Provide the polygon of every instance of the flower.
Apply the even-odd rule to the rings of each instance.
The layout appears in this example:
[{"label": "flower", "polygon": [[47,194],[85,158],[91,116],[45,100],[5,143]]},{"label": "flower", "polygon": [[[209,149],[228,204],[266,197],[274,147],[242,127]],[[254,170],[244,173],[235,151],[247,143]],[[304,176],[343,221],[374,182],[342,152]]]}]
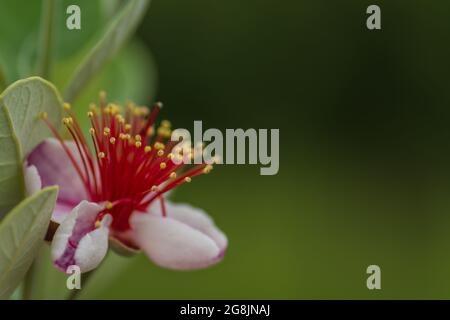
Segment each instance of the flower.
[{"label": "flower", "polygon": [[99,108],[92,104],[88,114],[91,123],[90,136],[92,151],[69,105],[64,104],[68,116],[62,120],[73,140],[65,141],[47,119],[46,113],[41,115],[56,137],[47,139],[34,149],[28,157],[25,171],[26,183],[29,192],[39,190],[41,186],[58,185],[60,190],[52,221],[60,224],[55,233],[52,242],[52,257],[55,266],[63,272],[71,265],[78,265],[83,273],[98,267],[106,254],[109,245],[126,251],[142,250],[159,266],[181,270],[202,268],[210,266],[222,260],[227,246],[227,238],[215,225],[212,219],[203,211],[186,204],[173,204],[164,200],[164,194],[183,183],[190,182],[193,177],[210,171],[212,167],[206,164],[188,166],[181,161],[172,161],[175,157],[180,160],[185,156],[170,139],[171,133],[171,123],[163,120],[158,128],[154,130],[155,119],[163,105],[157,102],[150,112],[147,108],[129,104],[124,115],[120,113],[121,106],[106,103],[105,93],[101,93]]}]

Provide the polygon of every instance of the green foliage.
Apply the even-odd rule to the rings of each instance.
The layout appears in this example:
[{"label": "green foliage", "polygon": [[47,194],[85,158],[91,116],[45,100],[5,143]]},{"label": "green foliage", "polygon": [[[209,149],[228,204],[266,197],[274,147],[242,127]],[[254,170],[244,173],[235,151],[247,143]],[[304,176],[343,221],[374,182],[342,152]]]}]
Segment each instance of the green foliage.
[{"label": "green foliage", "polygon": [[62,115],[62,100],[54,86],[50,83],[38,77],[34,77],[18,81],[6,89],[0,97],[0,102],[9,112],[15,133],[20,143],[23,152],[23,156],[27,156],[30,151],[39,143],[46,138],[53,135],[49,128],[39,117],[41,112],[47,113],[49,120],[57,130],[60,126]]},{"label": "green foliage", "polygon": [[21,153],[17,139],[14,134],[11,119],[7,110],[2,104],[0,99],[0,219],[13,207],[24,198],[25,193],[24,186],[23,172],[21,158]]},{"label": "green foliage", "polygon": [[44,189],[21,203],[10,212],[0,225],[0,299],[7,298],[16,288],[20,283],[37,254],[42,243],[53,211],[57,195],[57,187],[52,187]]}]

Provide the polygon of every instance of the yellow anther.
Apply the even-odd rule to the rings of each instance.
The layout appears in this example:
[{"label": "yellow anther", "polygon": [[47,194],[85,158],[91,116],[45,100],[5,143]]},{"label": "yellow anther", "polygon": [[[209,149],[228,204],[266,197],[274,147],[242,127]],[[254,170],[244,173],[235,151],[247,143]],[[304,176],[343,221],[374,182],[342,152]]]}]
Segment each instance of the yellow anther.
[{"label": "yellow anther", "polygon": [[165,147],[165,145],[164,144],[160,142],[156,142],[154,145],[155,149],[159,150],[163,150]]},{"label": "yellow anther", "polygon": [[111,137],[109,141],[110,141],[111,144],[115,144],[116,140],[114,137]]},{"label": "yellow anther", "polygon": [[157,153],[158,156],[161,157],[164,155],[164,151],[163,150],[159,150]]},{"label": "yellow anther", "polygon": [[104,130],[104,135],[107,136],[109,135],[111,131],[109,127],[105,127]]},{"label": "yellow anther", "polygon": [[187,177],[184,179],[186,183],[187,181],[188,183],[192,181],[193,180],[189,177]]},{"label": "yellow anther", "polygon": [[125,124],[125,127],[124,127],[126,131],[129,131],[131,129],[131,125],[129,124]]},{"label": "yellow anther", "polygon": [[46,120],[48,117],[48,113],[46,112],[40,112],[39,114],[39,118],[43,120]]},{"label": "yellow anther", "polygon": [[167,166],[165,162],[161,162],[163,163],[160,163],[160,169],[165,169]]},{"label": "yellow anther", "polygon": [[95,228],[100,228],[101,226],[101,221],[97,220],[95,223]]},{"label": "yellow anther", "polygon": [[63,108],[67,111],[71,109],[71,105],[68,103],[63,103]]},{"label": "yellow anther", "polygon": [[164,137],[164,138],[168,138],[170,137],[172,132],[171,131],[170,129],[163,127],[159,127],[157,131],[158,135]]},{"label": "yellow anther", "polygon": [[170,175],[171,180],[172,179],[175,179],[177,176],[176,172],[172,172]]},{"label": "yellow anther", "polygon": [[151,151],[152,150],[151,146],[146,146],[144,149],[145,152],[147,153]]},{"label": "yellow anther", "polygon": [[161,126],[166,128],[170,128],[171,126],[171,122],[167,120],[162,120],[161,122]]},{"label": "yellow anther", "polygon": [[94,117],[94,113],[91,111],[90,110],[87,114],[89,118],[93,118]]},{"label": "yellow anther", "polygon": [[135,144],[136,147],[139,148],[142,146],[142,142],[138,141],[136,141]]},{"label": "yellow anther", "polygon": [[119,123],[123,125],[125,122],[125,120],[122,115],[118,114],[117,116],[116,114],[116,118]]},{"label": "yellow anther", "polygon": [[72,118],[68,117],[67,118],[63,118],[63,124],[67,126],[68,125],[69,125],[73,122]]},{"label": "yellow anther", "polygon": [[113,208],[113,204],[109,201],[108,200],[105,204],[105,208],[109,210]]},{"label": "yellow anther", "polygon": [[119,136],[120,139],[125,140],[126,139],[126,135],[124,133],[120,133]]},{"label": "yellow anther", "polygon": [[102,103],[106,103],[106,97],[107,99],[106,95],[106,92],[104,91],[100,91],[99,96],[99,98]]},{"label": "yellow anther", "polygon": [[94,135],[95,133],[95,129],[94,128],[90,128],[89,131],[91,135]]},{"label": "yellow anther", "polygon": [[89,106],[89,110],[93,112],[94,113],[98,112],[97,111],[97,105],[96,107],[95,103],[91,103]]},{"label": "yellow anther", "polygon": [[105,153],[103,152],[99,152],[98,154],[98,158],[101,159],[105,158]]},{"label": "yellow anther", "polygon": [[140,135],[136,135],[135,138],[136,141],[142,141],[142,137]]},{"label": "yellow anther", "polygon": [[172,160],[174,158],[174,154],[170,153],[167,155],[168,160],[169,159]]},{"label": "yellow anther", "polygon": [[205,170],[203,170],[205,174],[206,174],[210,173],[213,168],[213,167],[212,165],[208,165],[203,169]]},{"label": "yellow anther", "polygon": [[151,189],[152,192],[154,192],[158,191],[158,187],[156,186],[152,186]]}]

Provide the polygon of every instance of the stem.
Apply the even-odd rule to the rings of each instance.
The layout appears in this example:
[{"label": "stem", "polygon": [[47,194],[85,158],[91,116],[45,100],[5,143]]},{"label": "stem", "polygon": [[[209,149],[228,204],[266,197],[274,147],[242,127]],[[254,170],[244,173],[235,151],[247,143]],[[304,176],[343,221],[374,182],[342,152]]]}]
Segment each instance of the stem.
[{"label": "stem", "polygon": [[53,29],[55,14],[55,0],[44,0],[42,8],[41,25],[41,33],[39,50],[38,63],[38,73],[44,78],[49,78],[50,71],[51,65],[51,58],[53,38]]}]

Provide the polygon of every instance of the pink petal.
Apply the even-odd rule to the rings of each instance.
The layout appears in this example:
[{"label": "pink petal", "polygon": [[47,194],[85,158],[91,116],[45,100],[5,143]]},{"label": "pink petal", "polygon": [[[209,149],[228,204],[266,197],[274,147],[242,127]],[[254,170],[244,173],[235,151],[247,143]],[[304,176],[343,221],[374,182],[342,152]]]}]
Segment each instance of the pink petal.
[{"label": "pink petal", "polygon": [[[226,250],[228,243],[227,237],[221,230],[217,228],[212,218],[203,210],[199,208],[196,208],[188,204],[177,204],[167,201],[165,203],[167,216],[186,224],[195,229],[205,234],[214,240],[214,241],[222,251]],[[153,215],[162,216],[162,212],[160,203],[156,202],[150,207],[149,212]]]},{"label": "pink petal", "polygon": [[[65,206],[73,208],[81,201],[87,199],[87,195],[85,187],[82,181],[69,158],[65,152],[60,142],[54,138],[50,138],[45,140],[32,151],[28,158],[28,165],[36,167],[42,182],[42,187],[57,185],[59,186],[58,202],[63,203]],[[81,159],[74,141],[65,141],[67,146],[82,169]]]},{"label": "pink petal", "polygon": [[[87,198],[86,190],[82,181],[64,150],[60,142],[53,138],[49,138],[36,147],[28,157],[28,164],[36,167],[41,177],[43,187],[54,185],[60,186],[59,198],[66,202],[75,204],[82,200]],[[66,141],[65,143],[82,169],[81,160],[74,141]]]},{"label": "pink petal", "polygon": [[108,247],[109,226],[111,222],[111,215],[106,215],[97,229],[95,223],[98,213],[103,209],[98,204],[82,201],[67,217],[60,225],[55,234],[52,243],[52,258],[56,267],[62,271],[65,272],[69,266],[74,265],[79,266],[82,272],[87,272],[97,267],[103,259],[106,254]]},{"label": "pink petal", "polygon": [[151,214],[134,213],[130,221],[132,228],[134,241],[157,265],[171,269],[184,270],[204,268],[212,265],[222,260],[227,245],[227,241],[225,235],[215,227],[211,219],[202,211],[186,205],[172,205],[166,203],[168,217],[163,217],[157,214],[156,206],[152,206],[154,210]]}]

